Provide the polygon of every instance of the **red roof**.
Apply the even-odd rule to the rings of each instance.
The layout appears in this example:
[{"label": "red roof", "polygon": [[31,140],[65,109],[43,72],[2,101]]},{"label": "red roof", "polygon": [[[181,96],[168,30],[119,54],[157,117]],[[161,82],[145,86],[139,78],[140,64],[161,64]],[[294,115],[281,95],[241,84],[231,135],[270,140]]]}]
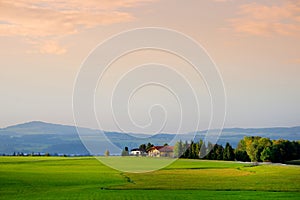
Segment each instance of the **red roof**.
[{"label": "red roof", "polygon": [[158,150],[161,152],[173,152],[174,151],[174,147],[172,146],[165,146],[162,148]]},{"label": "red roof", "polygon": [[155,150],[155,149],[161,152],[173,152],[174,148],[173,146],[155,146],[151,147],[148,151]]}]

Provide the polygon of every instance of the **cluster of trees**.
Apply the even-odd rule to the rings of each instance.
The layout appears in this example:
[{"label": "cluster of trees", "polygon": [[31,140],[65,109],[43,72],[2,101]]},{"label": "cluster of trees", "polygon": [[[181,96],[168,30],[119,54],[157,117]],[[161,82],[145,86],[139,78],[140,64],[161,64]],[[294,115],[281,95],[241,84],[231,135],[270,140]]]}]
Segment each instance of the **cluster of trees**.
[{"label": "cluster of trees", "polygon": [[221,145],[217,144],[214,145],[208,141],[207,146],[201,139],[199,142],[195,142],[191,141],[190,143],[180,141],[175,144],[174,149],[174,156],[176,157],[194,159],[198,159],[200,158],[212,160],[225,160],[232,161],[234,160],[243,161],[262,162],[260,161],[269,162],[279,162],[283,163],[287,161],[292,160],[300,159],[300,141],[290,141],[281,139],[277,140],[271,140],[268,138],[258,137],[244,137],[238,144],[236,149],[232,148],[232,146],[228,143],[226,143],[225,148]]},{"label": "cluster of trees", "polygon": [[228,143],[227,142],[225,148],[221,145],[216,144],[214,145],[211,143],[209,141],[207,145],[201,140],[198,142],[191,141],[189,144],[187,141],[183,143],[182,141],[177,142],[174,147],[174,156],[176,157],[194,159],[198,159],[200,158],[214,160],[226,160],[230,161],[235,159],[235,155],[234,150],[230,144]]},{"label": "cluster of trees", "polygon": [[292,141],[280,139],[278,140],[271,140],[268,138],[256,137],[244,137],[239,143],[235,151],[236,160],[244,161],[261,162],[261,161],[278,162],[283,163],[287,161],[292,160],[300,159],[300,141]]},{"label": "cluster of trees", "polygon": [[139,149],[145,151],[145,152],[149,150],[150,148],[154,146],[155,145],[149,142],[148,144],[141,144],[139,147]]}]

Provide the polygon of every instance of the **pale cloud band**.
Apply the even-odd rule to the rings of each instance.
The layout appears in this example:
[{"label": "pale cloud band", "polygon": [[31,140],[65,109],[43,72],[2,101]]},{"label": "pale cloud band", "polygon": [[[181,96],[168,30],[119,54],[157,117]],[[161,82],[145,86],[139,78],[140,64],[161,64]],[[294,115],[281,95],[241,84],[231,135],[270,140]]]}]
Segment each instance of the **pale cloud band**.
[{"label": "pale cloud band", "polygon": [[269,4],[269,5],[257,3],[253,3],[247,4],[240,6],[237,17],[229,20],[230,25],[234,31],[241,34],[245,34],[261,36],[279,35],[294,36],[300,36],[300,0],[295,0],[293,1],[283,1],[278,4]]},{"label": "pale cloud band", "polygon": [[[87,29],[91,29],[103,25],[107,25],[119,23],[130,22],[138,19],[132,13],[123,8],[128,8],[137,7],[143,4],[151,2],[156,0],[88,0],[84,1],[78,0],[60,0],[56,1],[44,0],[18,0],[14,1],[8,0],[0,0],[0,36],[9,37],[13,36],[22,38],[28,44],[32,47],[27,53],[56,54],[63,54],[67,52],[67,48],[60,44],[61,40],[67,36],[79,33]],[[300,37],[300,0],[260,2],[246,3],[236,0],[212,0],[218,3],[224,4],[229,3],[236,8],[235,16],[225,20],[225,24],[223,24],[223,28],[228,30],[232,33],[238,33],[239,35],[262,36],[266,37],[279,35],[284,36]]]},{"label": "pale cloud band", "polygon": [[123,1],[119,0],[113,1],[103,0],[105,1],[89,0],[85,1],[75,0],[62,0],[58,1],[40,0],[31,0],[33,1],[21,0],[12,1],[8,0],[2,0],[0,3],[0,36],[18,36],[25,37],[34,47],[38,47],[40,53],[61,54],[65,53],[66,49],[58,44],[58,38],[77,33],[88,28],[93,28],[100,25],[107,25],[111,24],[131,21],[135,19],[133,15],[127,12],[119,11],[120,8],[137,6],[140,4],[149,0],[138,1],[136,0],[127,0]]}]

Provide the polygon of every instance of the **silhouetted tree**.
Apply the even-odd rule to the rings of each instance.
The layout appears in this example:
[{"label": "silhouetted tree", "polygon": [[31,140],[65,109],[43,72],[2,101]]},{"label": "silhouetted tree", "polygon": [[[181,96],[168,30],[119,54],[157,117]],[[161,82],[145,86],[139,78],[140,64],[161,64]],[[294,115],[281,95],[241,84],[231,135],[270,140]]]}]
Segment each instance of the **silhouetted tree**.
[{"label": "silhouetted tree", "polygon": [[199,158],[204,158],[205,157],[207,153],[207,149],[205,144],[202,139],[201,141],[200,139],[199,144]]},{"label": "silhouetted tree", "polygon": [[147,145],[146,150],[149,150],[150,148],[154,146],[154,145],[149,142]]},{"label": "silhouetted tree", "polygon": [[184,152],[182,156],[180,157],[184,158],[188,158],[190,154],[190,146],[187,141],[186,141],[183,147],[184,147],[183,150],[184,148]]},{"label": "silhouetted tree", "polygon": [[216,160],[223,160],[223,155],[224,149],[222,145],[220,145],[216,144],[215,147],[216,145],[215,157],[216,155]]},{"label": "silhouetted tree", "polygon": [[121,156],[129,156],[129,152],[128,147],[125,147],[121,154]]},{"label": "silhouetted tree", "polygon": [[147,146],[145,145],[147,144],[141,144],[139,147],[140,150],[146,151]]},{"label": "silhouetted tree", "polygon": [[205,158],[211,160],[215,159],[214,145],[210,142],[208,142],[207,149],[207,156],[206,154]]},{"label": "silhouetted tree", "polygon": [[106,157],[110,156],[110,154],[109,150],[106,150],[104,154]]},{"label": "silhouetted tree", "polygon": [[223,160],[232,161],[235,159],[234,149],[233,149],[231,145],[227,142],[223,153]]}]

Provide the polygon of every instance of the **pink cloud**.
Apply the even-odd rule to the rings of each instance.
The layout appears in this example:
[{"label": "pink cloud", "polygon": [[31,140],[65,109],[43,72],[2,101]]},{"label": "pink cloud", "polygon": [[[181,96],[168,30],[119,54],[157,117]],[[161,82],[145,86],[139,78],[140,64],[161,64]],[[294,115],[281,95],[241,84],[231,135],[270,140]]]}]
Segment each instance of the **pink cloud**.
[{"label": "pink cloud", "polygon": [[248,34],[253,35],[268,36],[276,34],[281,35],[300,36],[300,1],[298,0],[296,1],[284,1],[277,5],[266,5],[255,3],[248,4],[240,6],[238,13],[238,17],[229,20],[231,26],[235,32]]},{"label": "pink cloud", "polygon": [[48,40],[45,39],[41,40],[27,40],[27,41],[33,48],[29,50],[25,51],[28,53],[31,54],[41,53],[39,54],[46,54],[61,55],[66,53],[67,51],[67,49],[61,45],[55,40]]},{"label": "pink cloud", "polygon": [[[131,21],[135,19],[131,13],[120,11],[121,8],[137,6],[143,2],[151,1],[149,0],[140,1],[136,0],[116,0],[112,1],[106,0],[99,1],[95,0],[79,1],[81,0],[62,0],[58,1],[42,0],[17,0],[15,1],[5,0],[0,1],[0,36],[21,36],[31,40],[38,39],[37,41],[41,41],[40,48],[41,46],[41,52],[47,53],[58,52],[52,50],[57,49],[53,46],[59,47],[58,42],[46,45],[50,50],[48,51],[42,48],[45,47],[45,43],[47,42],[56,40],[61,37],[77,33],[88,28],[93,28],[100,25],[106,25]],[[45,38],[46,42],[45,42],[40,39]],[[65,52],[61,50],[60,53]]]},{"label": "pink cloud", "polygon": [[300,64],[300,58],[296,58],[298,59],[294,59],[288,60],[288,62],[286,63],[293,64]]}]

